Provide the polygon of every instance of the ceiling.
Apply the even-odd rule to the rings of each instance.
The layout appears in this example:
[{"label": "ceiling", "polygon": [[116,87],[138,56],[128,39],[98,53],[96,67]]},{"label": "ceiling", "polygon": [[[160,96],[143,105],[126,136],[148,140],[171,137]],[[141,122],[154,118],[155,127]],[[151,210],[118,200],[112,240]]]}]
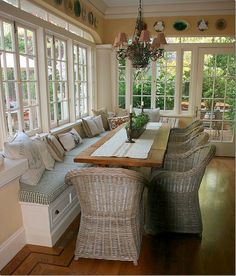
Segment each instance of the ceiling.
[{"label": "ceiling", "polygon": [[[235,10],[235,0],[142,0],[143,13],[145,17],[158,16],[198,15],[206,15],[215,14],[219,15],[228,14],[234,14]],[[138,8],[139,0],[87,0],[106,18],[121,18],[136,17]]]}]

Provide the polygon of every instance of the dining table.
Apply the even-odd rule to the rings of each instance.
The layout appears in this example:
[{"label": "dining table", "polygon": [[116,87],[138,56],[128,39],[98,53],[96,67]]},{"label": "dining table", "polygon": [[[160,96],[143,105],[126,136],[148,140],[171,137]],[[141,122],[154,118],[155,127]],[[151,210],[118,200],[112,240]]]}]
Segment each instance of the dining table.
[{"label": "dining table", "polygon": [[[145,131],[138,139],[134,139],[135,143],[128,143],[125,131],[125,124],[121,125],[107,134],[98,141],[83,151],[74,158],[74,162],[79,163],[88,163],[100,166],[136,167],[154,167],[158,168],[162,167],[167,146],[170,130],[170,125],[163,123],[148,123]],[[120,152],[116,149],[120,149],[124,147],[124,150],[120,150]],[[130,156],[125,153],[130,152]],[[137,150],[137,155],[134,151]],[[141,155],[139,154],[141,150]]]}]

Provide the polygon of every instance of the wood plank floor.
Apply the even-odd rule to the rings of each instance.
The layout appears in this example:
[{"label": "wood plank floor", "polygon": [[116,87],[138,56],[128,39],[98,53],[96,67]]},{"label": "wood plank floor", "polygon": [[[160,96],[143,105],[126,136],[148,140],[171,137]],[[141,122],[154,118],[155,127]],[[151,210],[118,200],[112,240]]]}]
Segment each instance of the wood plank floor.
[{"label": "wood plank floor", "polygon": [[208,166],[201,185],[200,192],[200,199],[204,229],[202,239],[199,239],[196,235],[176,234],[160,234],[156,236],[144,235],[138,266],[134,266],[131,262],[112,261],[88,259],[73,260],[73,253],[79,225],[79,218],[76,218],[54,248],[26,245],[1,272],[2,275],[7,274],[55,275],[96,274],[131,274],[135,275],[146,274],[163,274],[205,275],[209,274],[226,275],[235,275],[235,208],[234,204],[235,200],[235,163],[233,158],[223,158],[215,157]]}]

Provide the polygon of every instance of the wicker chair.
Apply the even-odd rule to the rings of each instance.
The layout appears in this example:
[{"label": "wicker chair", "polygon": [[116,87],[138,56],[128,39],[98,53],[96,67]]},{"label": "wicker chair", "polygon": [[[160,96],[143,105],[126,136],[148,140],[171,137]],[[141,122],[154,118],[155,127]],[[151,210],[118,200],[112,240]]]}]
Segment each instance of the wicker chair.
[{"label": "wicker chair", "polygon": [[177,154],[173,157],[166,160],[164,166],[164,170],[154,171],[148,190],[148,200],[147,221],[146,230],[148,233],[155,234],[163,231],[189,233],[198,233],[201,237],[202,229],[202,224],[201,213],[199,204],[198,191],[207,165],[215,154],[215,146],[208,143],[207,145],[201,146],[182,154]]},{"label": "wicker chair", "polygon": [[138,260],[141,246],[143,230],[144,220],[143,201],[142,196],[145,184],[145,179],[139,172],[121,168],[110,168],[95,167],[69,171],[65,177],[66,183],[75,185],[81,208],[81,219],[80,226],[77,238],[75,253],[75,261],[80,257],[87,258],[132,261],[136,265]]},{"label": "wicker chair", "polygon": [[200,132],[186,141],[181,143],[168,143],[167,152],[168,156],[170,154],[176,154],[183,153],[192,149],[195,147],[197,147],[203,145],[207,143],[209,139],[209,134],[205,132]]},{"label": "wicker chair", "polygon": [[186,127],[184,128],[172,128],[170,132],[171,132],[171,135],[178,134],[185,134],[190,131],[197,127],[204,125],[202,124],[204,123],[200,120],[197,120],[193,122]]},{"label": "wicker chair", "polygon": [[204,127],[200,125],[190,130],[185,133],[170,133],[169,140],[168,139],[168,144],[171,143],[181,143],[185,142],[191,138],[192,138],[199,133],[200,133],[204,131]]}]

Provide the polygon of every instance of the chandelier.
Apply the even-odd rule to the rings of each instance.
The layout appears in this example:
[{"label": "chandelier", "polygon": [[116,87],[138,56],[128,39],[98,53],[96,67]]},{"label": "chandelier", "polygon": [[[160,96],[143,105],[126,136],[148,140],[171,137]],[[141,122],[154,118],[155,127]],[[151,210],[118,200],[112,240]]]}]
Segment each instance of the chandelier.
[{"label": "chandelier", "polygon": [[113,45],[116,50],[116,56],[117,60],[121,61],[127,58],[131,61],[134,68],[138,69],[147,67],[151,60],[155,62],[158,58],[162,58],[164,53],[164,49],[160,46],[167,43],[163,32],[158,32],[156,37],[151,41],[149,33],[147,29],[147,25],[143,22],[142,15],[142,11],[141,0],[139,0],[138,15],[137,20],[136,18],[136,23],[132,40],[127,41],[127,37],[125,33],[119,33],[115,38],[114,45]]}]

